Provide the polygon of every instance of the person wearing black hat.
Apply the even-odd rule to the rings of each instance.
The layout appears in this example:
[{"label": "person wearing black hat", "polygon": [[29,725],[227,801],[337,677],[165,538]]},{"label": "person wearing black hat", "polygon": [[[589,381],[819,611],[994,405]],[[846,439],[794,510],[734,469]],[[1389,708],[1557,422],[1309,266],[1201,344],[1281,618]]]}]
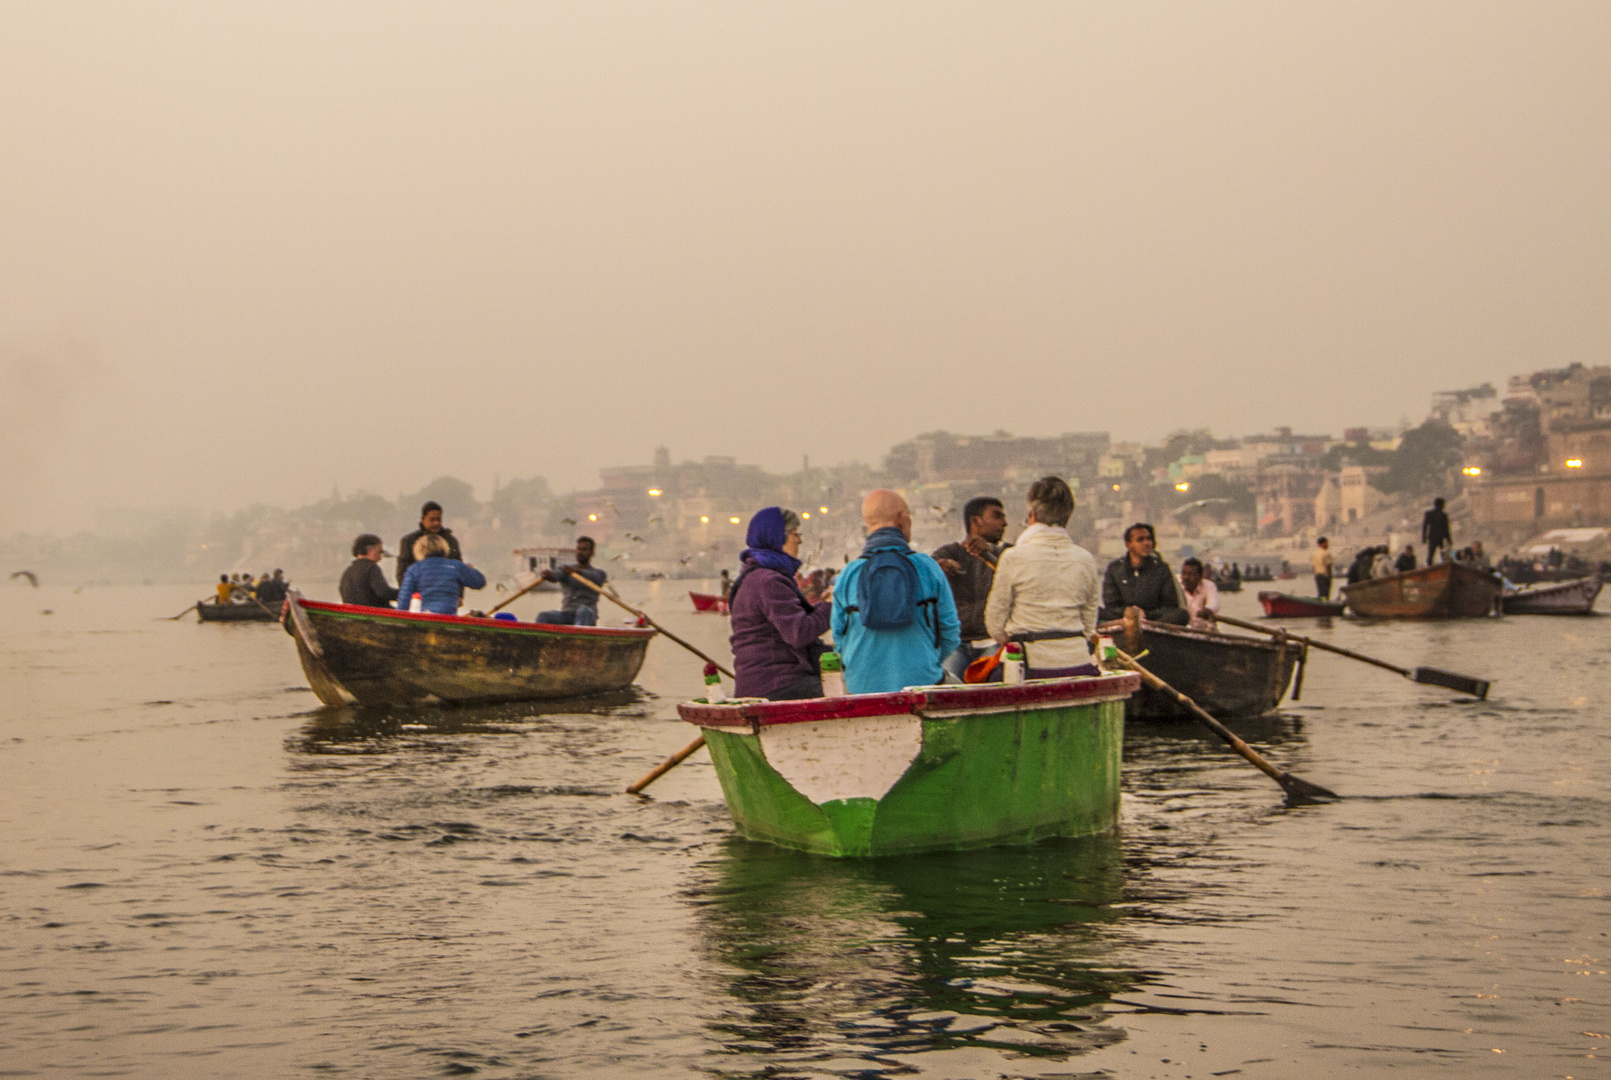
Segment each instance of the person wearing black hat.
[{"label": "person wearing black hat", "polygon": [[357,536],[352,547],[354,559],[340,579],[339,590],[342,602],[346,604],[375,607],[388,607],[399,596],[398,590],[389,585],[378,563],[384,555],[382,538],[368,533]]},{"label": "person wearing black hat", "polygon": [[408,568],[415,560],[414,553],[415,542],[428,533],[442,536],[447,542],[449,548],[448,559],[462,560],[459,544],[452,531],[443,525],[443,509],[436,501],[427,501],[421,508],[420,528],[400,539],[395,570],[397,580],[401,582]]}]

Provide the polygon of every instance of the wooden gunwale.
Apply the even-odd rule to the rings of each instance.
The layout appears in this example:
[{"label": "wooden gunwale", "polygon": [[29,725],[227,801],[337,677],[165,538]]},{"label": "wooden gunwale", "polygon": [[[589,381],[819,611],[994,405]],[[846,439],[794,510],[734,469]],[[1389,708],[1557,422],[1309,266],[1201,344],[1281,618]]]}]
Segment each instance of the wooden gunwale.
[{"label": "wooden gunwale", "polygon": [[303,599],[299,602],[304,610],[317,612],[323,617],[362,621],[391,622],[419,622],[461,626],[488,632],[571,638],[592,636],[629,638],[654,636],[658,631],[645,628],[580,627],[520,622],[511,620],[405,611],[336,604]]},{"label": "wooden gunwale", "polygon": [[1098,677],[1034,680],[1019,685],[945,686],[887,693],[773,702],[756,699],[714,704],[686,701],[678,706],[681,718],[695,726],[717,728],[757,727],[913,713],[929,716],[989,715],[1089,704],[1126,699],[1140,687],[1140,677],[1127,671]]}]

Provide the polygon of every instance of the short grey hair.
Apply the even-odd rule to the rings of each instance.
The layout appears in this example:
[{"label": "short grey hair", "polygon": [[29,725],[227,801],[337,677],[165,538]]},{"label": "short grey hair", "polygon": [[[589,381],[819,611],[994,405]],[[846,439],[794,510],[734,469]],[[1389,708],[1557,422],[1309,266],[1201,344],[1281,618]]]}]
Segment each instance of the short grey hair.
[{"label": "short grey hair", "polygon": [[802,520],[798,513],[788,509],[781,509],[785,531],[785,536],[800,529],[802,524]]}]

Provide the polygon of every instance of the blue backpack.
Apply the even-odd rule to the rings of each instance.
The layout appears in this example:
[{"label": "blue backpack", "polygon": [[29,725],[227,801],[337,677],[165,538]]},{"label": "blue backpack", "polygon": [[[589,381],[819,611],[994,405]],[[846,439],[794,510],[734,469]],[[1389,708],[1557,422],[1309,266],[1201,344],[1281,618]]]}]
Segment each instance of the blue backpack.
[{"label": "blue backpack", "polygon": [[857,604],[849,607],[847,611],[859,613],[863,628],[874,630],[894,630],[913,625],[920,607],[928,606],[935,632],[936,646],[941,642],[937,612],[938,596],[920,599],[921,579],[906,550],[899,547],[877,548],[861,558],[867,562],[858,580]]}]

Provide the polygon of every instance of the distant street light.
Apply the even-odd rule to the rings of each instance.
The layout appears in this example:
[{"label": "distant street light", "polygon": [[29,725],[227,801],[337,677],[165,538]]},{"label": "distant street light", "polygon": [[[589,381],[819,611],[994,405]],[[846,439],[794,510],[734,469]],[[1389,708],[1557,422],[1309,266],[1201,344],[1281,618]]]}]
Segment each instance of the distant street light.
[{"label": "distant street light", "polygon": [[709,524],[709,517],[702,515],[700,518],[700,522],[703,524]]},{"label": "distant street light", "polygon": [[1183,481],[1174,485],[1177,491],[1185,492],[1189,490],[1190,486],[1188,482]]},{"label": "distant street light", "polygon": [[1574,458],[1566,461],[1565,464],[1567,468],[1579,468],[1583,467],[1583,460],[1579,458]]},{"label": "distant street light", "polygon": [[662,490],[657,488],[650,488],[647,493],[650,497],[660,497],[662,494]]},{"label": "distant street light", "polygon": [[1480,476],[1483,470],[1477,466],[1467,466],[1462,471],[1465,475],[1472,476]]},{"label": "distant street light", "polygon": [[729,519],[731,524],[740,524],[740,517],[734,516]]}]

